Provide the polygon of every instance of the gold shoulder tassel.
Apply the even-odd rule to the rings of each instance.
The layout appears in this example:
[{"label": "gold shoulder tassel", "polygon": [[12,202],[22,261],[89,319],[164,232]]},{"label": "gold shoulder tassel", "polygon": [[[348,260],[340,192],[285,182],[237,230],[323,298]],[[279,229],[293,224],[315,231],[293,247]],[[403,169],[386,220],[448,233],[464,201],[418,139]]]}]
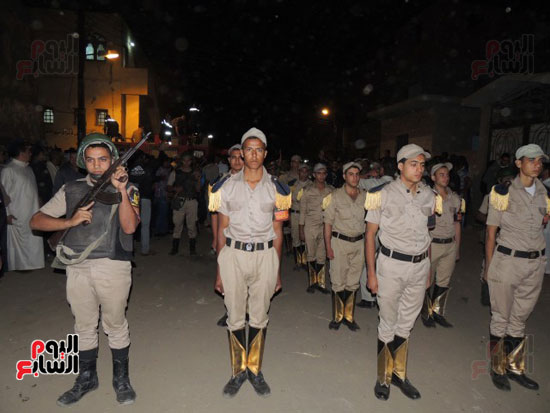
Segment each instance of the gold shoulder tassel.
[{"label": "gold shoulder tassel", "polygon": [[322,209],[325,210],[330,205],[332,197],[332,194],[328,194],[327,196],[323,198],[322,205]]},{"label": "gold shoulder tassel", "polygon": [[292,201],[291,194],[286,195],[282,195],[278,193],[276,193],[275,205],[277,209],[281,210],[285,210],[290,209]]},{"label": "gold shoulder tassel", "polygon": [[221,205],[221,192],[219,189],[218,191],[210,193],[209,196],[209,201],[208,208],[210,212],[217,212]]},{"label": "gold shoulder tassel", "polygon": [[302,187],[298,192],[297,196],[296,197],[297,200],[300,201],[303,195],[304,190]]},{"label": "gold shoulder tassel", "polygon": [[490,193],[489,200],[490,203],[495,209],[499,211],[503,211],[507,210],[508,205],[509,193],[502,195],[497,192],[496,191],[494,186]]},{"label": "gold shoulder tassel", "polygon": [[376,193],[367,192],[365,200],[364,208],[367,210],[375,210],[380,208],[381,206],[381,191],[374,192]]},{"label": "gold shoulder tassel", "polygon": [[439,215],[442,215],[443,211],[443,199],[440,194],[436,194],[435,199],[435,203],[434,212]]},{"label": "gold shoulder tassel", "polygon": [[546,213],[549,214],[550,214],[550,197],[547,197],[547,208]]},{"label": "gold shoulder tassel", "polygon": [[466,211],[466,204],[464,199],[461,199],[461,202],[460,211],[463,215]]},{"label": "gold shoulder tassel", "polygon": [[210,184],[208,186],[208,195],[210,198],[210,194],[211,196],[213,186]]}]

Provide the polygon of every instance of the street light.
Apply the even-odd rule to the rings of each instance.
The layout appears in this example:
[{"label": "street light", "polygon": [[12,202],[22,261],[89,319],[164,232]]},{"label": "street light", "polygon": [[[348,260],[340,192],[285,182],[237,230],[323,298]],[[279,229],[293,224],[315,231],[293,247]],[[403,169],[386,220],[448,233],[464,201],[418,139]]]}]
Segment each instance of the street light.
[{"label": "street light", "polygon": [[200,111],[196,106],[195,108],[194,106],[190,108],[189,111],[192,112],[200,112]]},{"label": "street light", "polygon": [[213,139],[215,137],[211,134],[210,134],[206,137],[209,139]]},{"label": "street light", "polygon": [[119,57],[119,53],[115,50],[108,50],[107,54],[105,56],[107,59],[112,60],[117,59]]},{"label": "street light", "polygon": [[322,107],[321,114],[326,117],[327,116],[330,114],[330,110],[328,108],[324,107],[323,109]]}]

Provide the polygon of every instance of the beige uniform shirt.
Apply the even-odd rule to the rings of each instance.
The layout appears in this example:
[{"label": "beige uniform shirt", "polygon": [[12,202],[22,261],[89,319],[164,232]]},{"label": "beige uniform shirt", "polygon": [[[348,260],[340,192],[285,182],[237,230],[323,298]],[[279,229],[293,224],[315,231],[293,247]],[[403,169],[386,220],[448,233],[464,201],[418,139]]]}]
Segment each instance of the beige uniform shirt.
[{"label": "beige uniform shirt", "polygon": [[298,180],[298,172],[288,171],[287,172],[283,174],[279,177],[279,181],[283,183],[287,184],[291,181],[295,179]]},{"label": "beige uniform shirt", "polygon": [[427,250],[431,242],[428,227],[428,217],[433,214],[435,203],[435,194],[430,187],[421,182],[417,185],[417,192],[414,197],[402,182],[400,178],[381,188],[381,204],[380,208],[368,211],[365,221],[379,225],[379,237],[381,244],[392,250],[411,255],[419,255]]},{"label": "beige uniform shirt", "polygon": [[292,210],[299,211],[300,211],[300,202],[297,198],[300,191],[300,190],[304,189],[304,192],[307,186],[311,185],[311,181],[307,179],[305,181],[301,181],[297,180],[296,181],[291,187],[292,199]]},{"label": "beige uniform shirt", "polygon": [[[40,208],[40,212],[50,216],[56,218],[66,215],[67,209],[65,191],[65,185],[63,185],[53,197],[45,204]],[[132,205],[132,206],[139,207],[139,193],[136,187],[132,184],[127,184],[127,192]],[[89,175],[84,178],[79,179],[79,181],[86,181],[89,186],[94,186]]]},{"label": "beige uniform shirt", "polygon": [[448,188],[447,189],[447,197],[443,201],[443,208],[441,216],[436,214],[436,227],[430,232],[432,237],[433,238],[450,238],[456,236],[455,221],[455,214],[460,212],[461,204],[461,199],[458,195]]},{"label": "beige uniform shirt", "polygon": [[299,225],[307,225],[311,227],[322,227],[323,223],[323,219],[322,202],[325,197],[335,189],[331,185],[325,184],[325,188],[323,190],[319,190],[314,183],[306,188],[305,187],[300,203],[300,216]]},{"label": "beige uniform shirt", "polygon": [[273,223],[275,207],[276,189],[267,170],[263,167],[263,177],[253,190],[244,179],[243,170],[230,177],[221,187],[221,205],[218,211],[229,217],[229,225],[224,230],[224,235],[228,238],[238,241],[256,243],[269,241],[277,238],[273,229]]},{"label": "beige uniform shirt", "polygon": [[497,243],[503,246],[514,250],[527,251],[533,251],[545,249],[545,239],[543,233],[543,219],[546,213],[547,205],[547,191],[543,184],[537,179],[535,179],[536,188],[534,196],[531,196],[525,189],[518,174],[509,187],[508,204],[506,211],[498,211],[489,202],[489,208],[487,221],[487,225],[496,226],[501,227],[497,237]]},{"label": "beige uniform shirt", "polygon": [[365,231],[364,220],[365,216],[364,203],[365,203],[366,191],[359,189],[359,193],[355,201],[347,194],[344,186],[335,190],[331,196],[331,202],[324,212],[324,223],[332,225],[332,230],[350,237],[354,237],[363,234]]}]

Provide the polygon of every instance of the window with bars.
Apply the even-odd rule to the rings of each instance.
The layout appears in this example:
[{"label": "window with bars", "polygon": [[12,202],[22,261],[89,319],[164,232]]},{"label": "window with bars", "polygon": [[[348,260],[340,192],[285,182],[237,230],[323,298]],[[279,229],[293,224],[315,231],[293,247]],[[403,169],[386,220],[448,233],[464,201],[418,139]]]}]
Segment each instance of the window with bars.
[{"label": "window with bars", "polygon": [[54,122],[54,113],[52,108],[44,108],[43,115],[43,122],[49,124],[53,124]]},{"label": "window with bars", "polygon": [[96,109],[96,125],[99,126],[104,126],[106,117],[108,113],[108,110],[104,109]]}]

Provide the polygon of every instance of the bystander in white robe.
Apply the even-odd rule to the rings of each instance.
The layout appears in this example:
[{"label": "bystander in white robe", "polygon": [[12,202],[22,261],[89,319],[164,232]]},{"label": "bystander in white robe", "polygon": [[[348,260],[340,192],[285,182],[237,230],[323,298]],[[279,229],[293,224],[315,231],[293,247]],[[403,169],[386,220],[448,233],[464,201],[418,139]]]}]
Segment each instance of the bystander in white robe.
[{"label": "bystander in white robe", "polygon": [[13,158],[1,171],[0,179],[3,187],[10,200],[7,206],[7,215],[15,217],[12,224],[7,226],[8,271],[19,270],[29,270],[45,268],[43,238],[34,234],[30,228],[29,223],[32,216],[39,208],[39,201],[36,180],[32,170],[26,163]]}]

